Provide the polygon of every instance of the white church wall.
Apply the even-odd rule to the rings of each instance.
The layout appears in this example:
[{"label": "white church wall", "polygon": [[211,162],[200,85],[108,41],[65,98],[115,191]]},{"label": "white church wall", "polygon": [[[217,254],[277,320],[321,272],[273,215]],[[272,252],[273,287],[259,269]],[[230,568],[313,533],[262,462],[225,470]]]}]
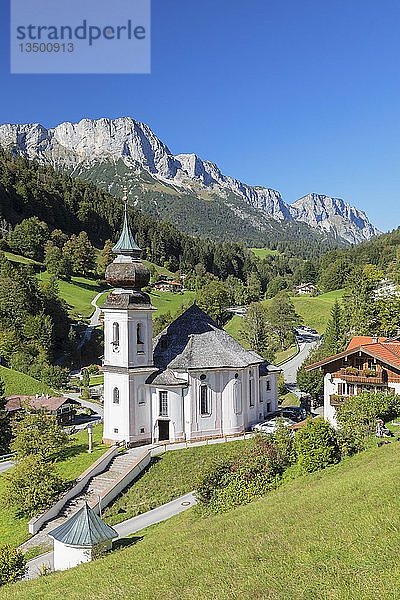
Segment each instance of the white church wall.
[{"label": "white church wall", "polygon": [[[104,364],[123,367],[124,366],[128,366],[128,326],[127,328],[128,316],[127,311],[117,310],[111,309],[113,310],[104,310]],[[118,329],[119,333],[118,338],[118,344],[114,343],[115,331],[114,323],[118,324]]]},{"label": "white church wall", "polygon": [[[222,384],[221,379],[221,371],[213,370],[204,370],[200,371],[191,371],[189,375],[189,383],[191,391],[191,439],[223,435],[221,405],[222,400],[221,389]],[[201,413],[201,386],[206,386],[207,390],[208,409],[207,413]]]},{"label": "white church wall", "polygon": [[235,370],[224,373],[224,387],[222,393],[222,409],[223,431],[223,435],[233,435],[243,431],[243,417],[244,413],[242,388],[244,371],[242,370]]},{"label": "white church wall", "polygon": [[[169,425],[169,441],[175,441],[185,439],[184,430],[183,407],[184,403],[184,399],[182,395],[182,388],[162,386],[163,387],[151,388],[152,415],[151,419],[152,423],[152,432],[154,441],[159,441],[159,421],[166,421]],[[160,393],[167,393],[167,414],[160,414]]]},{"label": "white church wall", "polygon": [[[130,420],[127,416],[130,414],[129,403],[129,378],[127,374],[104,371],[104,439],[118,441],[129,440],[129,430]],[[114,402],[114,396],[115,390],[118,390],[119,402]]]}]

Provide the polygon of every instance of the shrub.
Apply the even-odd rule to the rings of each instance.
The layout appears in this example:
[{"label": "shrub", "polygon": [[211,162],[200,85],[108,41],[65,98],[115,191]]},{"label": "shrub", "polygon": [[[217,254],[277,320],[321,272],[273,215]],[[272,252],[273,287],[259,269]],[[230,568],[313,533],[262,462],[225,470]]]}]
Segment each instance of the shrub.
[{"label": "shrub", "polygon": [[26,561],[24,555],[19,550],[14,548],[10,545],[7,545],[0,547],[0,586],[9,583],[13,583],[23,578],[26,572]]},{"label": "shrub", "polygon": [[15,508],[18,515],[31,517],[39,513],[49,507],[65,485],[56,472],[53,464],[47,462],[40,456],[29,455],[19,461],[10,473],[8,477],[6,493],[6,501]]},{"label": "shrub", "polygon": [[271,436],[260,435],[252,439],[243,454],[230,461],[221,462],[213,466],[202,479],[197,488],[197,497],[202,505],[212,512],[222,512],[238,505],[247,503],[261,496],[278,485],[284,468],[284,464],[278,449]]},{"label": "shrub", "polygon": [[287,468],[296,462],[296,453],[294,443],[294,432],[284,425],[283,422],[279,422],[278,427],[273,435],[273,439],[283,468]]},{"label": "shrub", "polygon": [[340,434],[339,441],[343,443],[342,450],[342,454],[350,454],[361,450],[365,448],[367,443],[368,437],[375,433],[376,424],[376,420],[380,418],[386,421],[391,419],[400,414],[400,396],[387,394],[382,392],[375,393],[371,392],[365,392],[359,395],[348,397],[338,408],[336,417],[339,427]]},{"label": "shrub", "polygon": [[295,439],[295,445],[297,454],[297,458],[300,469],[304,472],[313,472],[338,462],[340,459],[340,452],[335,431],[328,422],[321,418],[311,419],[307,420],[306,425],[297,432]]}]

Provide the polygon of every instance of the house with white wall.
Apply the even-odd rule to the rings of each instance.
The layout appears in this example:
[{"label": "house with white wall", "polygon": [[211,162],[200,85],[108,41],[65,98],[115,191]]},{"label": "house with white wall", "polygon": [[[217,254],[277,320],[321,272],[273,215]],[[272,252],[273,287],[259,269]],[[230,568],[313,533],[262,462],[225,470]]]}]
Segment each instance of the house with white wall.
[{"label": "house with white wall", "polygon": [[366,391],[383,392],[390,394],[400,394],[400,341],[396,339],[391,339],[380,337],[357,336],[352,338],[345,351],[324,359],[306,367],[308,371],[319,369],[324,373],[324,416],[332,425],[336,427],[336,409],[348,398]]}]

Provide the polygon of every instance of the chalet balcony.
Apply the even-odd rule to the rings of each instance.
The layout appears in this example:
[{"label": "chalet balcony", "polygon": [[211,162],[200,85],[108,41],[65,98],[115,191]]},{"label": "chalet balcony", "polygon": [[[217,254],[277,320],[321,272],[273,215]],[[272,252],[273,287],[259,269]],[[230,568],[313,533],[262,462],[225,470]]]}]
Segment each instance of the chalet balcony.
[{"label": "chalet balcony", "polygon": [[370,370],[342,369],[332,374],[334,375],[332,377],[341,379],[349,383],[358,384],[364,384],[374,386],[387,386],[388,380],[387,371],[382,371],[378,372]]}]

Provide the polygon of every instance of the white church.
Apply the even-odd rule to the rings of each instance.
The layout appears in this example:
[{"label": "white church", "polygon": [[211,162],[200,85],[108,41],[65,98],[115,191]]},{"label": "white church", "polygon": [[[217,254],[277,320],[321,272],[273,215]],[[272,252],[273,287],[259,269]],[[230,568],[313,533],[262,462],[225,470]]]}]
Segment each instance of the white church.
[{"label": "white church", "polygon": [[135,241],[128,224],[126,208],[122,235],[113,249],[116,257],[106,270],[106,280],[114,289],[102,308],[104,315],[104,439],[106,443],[124,442],[130,446],[164,441],[172,443],[239,434],[249,429],[278,407],[277,377],[280,370],[253,351],[246,350],[194,304],[153,340],[152,331],[152,315],[155,310],[148,295],[141,291],[150,281],[150,272],[140,260],[141,251]]}]

